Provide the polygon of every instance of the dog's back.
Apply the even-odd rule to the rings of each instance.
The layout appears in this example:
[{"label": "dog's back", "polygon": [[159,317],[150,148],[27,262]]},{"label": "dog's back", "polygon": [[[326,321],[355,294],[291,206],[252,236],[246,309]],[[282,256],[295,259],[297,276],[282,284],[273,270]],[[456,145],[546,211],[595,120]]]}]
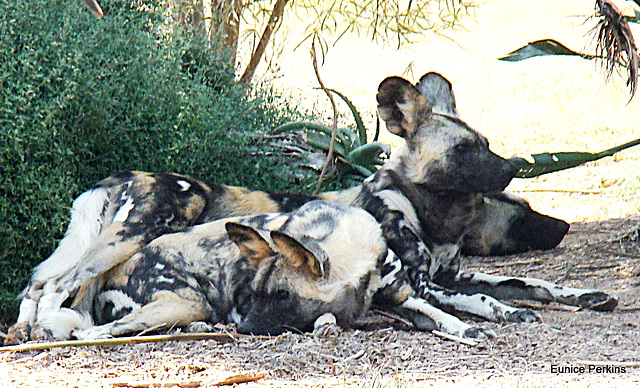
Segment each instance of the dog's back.
[{"label": "dog's back", "polygon": [[[257,334],[278,334],[286,329],[309,330],[318,317],[326,313],[333,314],[340,325],[349,326],[368,308],[379,285],[382,265],[387,255],[387,248],[378,223],[365,210],[343,207],[321,201],[313,201],[293,212],[229,218],[192,227],[182,232],[165,235],[153,241],[123,263],[106,272],[97,279],[98,289],[87,295],[80,291],[78,298],[92,298],[91,303],[84,302],[79,305],[91,306],[91,311],[77,311],[78,315],[90,313],[99,326],[78,326],[73,335],[82,338],[97,338],[134,332],[158,326],[183,326],[195,321],[220,322],[237,322],[239,331]],[[51,331],[59,337],[69,337],[74,328],[66,333],[51,326]],[[44,318],[48,323],[56,320]]]}]

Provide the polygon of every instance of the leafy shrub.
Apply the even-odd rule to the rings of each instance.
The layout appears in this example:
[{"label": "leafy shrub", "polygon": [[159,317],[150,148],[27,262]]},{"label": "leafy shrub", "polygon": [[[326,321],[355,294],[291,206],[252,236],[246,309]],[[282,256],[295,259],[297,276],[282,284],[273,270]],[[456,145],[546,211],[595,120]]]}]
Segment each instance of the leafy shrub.
[{"label": "leafy shrub", "polygon": [[285,161],[268,144],[262,132],[298,116],[289,110],[277,111],[268,94],[249,97],[233,80],[233,70],[217,57],[208,44],[192,37],[172,34],[170,39],[161,34],[162,13],[153,11],[153,2],[106,0],[100,2],[107,16],[99,21],[83,8],[80,1],[66,0],[15,1],[0,0],[0,100],[0,263],[0,324],[15,320],[17,303],[13,297],[26,285],[30,269],[51,254],[66,229],[71,201],[94,182],[120,170],[175,171],[208,181],[275,191],[310,191],[314,178],[289,169]]}]

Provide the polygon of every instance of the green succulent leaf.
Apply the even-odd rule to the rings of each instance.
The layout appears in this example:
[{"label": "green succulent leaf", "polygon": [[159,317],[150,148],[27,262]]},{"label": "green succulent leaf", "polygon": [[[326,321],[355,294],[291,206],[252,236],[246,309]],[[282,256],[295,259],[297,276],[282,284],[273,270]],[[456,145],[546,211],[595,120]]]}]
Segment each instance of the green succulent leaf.
[{"label": "green succulent leaf", "polygon": [[346,103],[350,110],[354,118],[355,123],[358,135],[359,145],[366,144],[367,142],[366,133],[366,129],[363,123],[361,116],[352,102],[345,96],[339,92],[332,89],[327,89],[331,92],[337,95]]},{"label": "green succulent leaf", "polygon": [[543,153],[531,155],[533,163],[521,157],[513,157],[509,160],[519,168],[516,178],[531,178],[558,171],[575,167],[588,162],[597,160],[605,157],[612,156],[616,153],[623,150],[640,144],[640,138],[621,145],[598,153],[576,152]]},{"label": "green succulent leaf", "polygon": [[555,55],[578,56],[587,59],[594,59],[595,56],[582,53],[576,52],[568,48],[559,42],[551,39],[545,39],[532,42],[514,51],[503,57],[499,58],[499,60],[506,61],[520,61],[539,56]]},{"label": "green succulent leaf", "polygon": [[348,154],[347,159],[352,163],[364,166],[372,165],[379,165],[379,161],[384,162],[384,159],[379,156],[382,155],[387,155],[389,151],[389,146],[379,142],[374,142],[361,146],[353,150]]}]

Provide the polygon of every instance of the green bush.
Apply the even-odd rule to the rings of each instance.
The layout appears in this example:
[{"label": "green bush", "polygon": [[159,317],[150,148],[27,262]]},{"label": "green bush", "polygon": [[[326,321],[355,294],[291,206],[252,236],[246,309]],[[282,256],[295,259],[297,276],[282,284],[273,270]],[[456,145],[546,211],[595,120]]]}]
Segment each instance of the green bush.
[{"label": "green bush", "polygon": [[174,171],[207,181],[278,191],[311,191],[315,178],[292,170],[267,143],[262,131],[299,117],[289,109],[275,110],[268,94],[251,97],[233,81],[233,72],[206,43],[191,37],[172,34],[170,39],[161,34],[162,14],[149,11],[152,2],[146,1],[145,11],[141,9],[142,2],[100,1],[107,16],[99,21],[83,8],[81,1],[67,0],[14,1],[0,0],[0,100],[0,249],[0,324],[14,321],[17,310],[15,296],[26,284],[31,268],[51,254],[66,229],[71,201],[94,182],[120,170]]}]

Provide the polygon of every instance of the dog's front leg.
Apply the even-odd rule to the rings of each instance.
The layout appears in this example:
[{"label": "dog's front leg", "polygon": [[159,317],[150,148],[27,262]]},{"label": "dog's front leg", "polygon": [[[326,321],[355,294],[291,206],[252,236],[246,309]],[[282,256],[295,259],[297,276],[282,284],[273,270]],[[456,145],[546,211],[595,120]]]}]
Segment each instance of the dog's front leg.
[{"label": "dog's front leg", "polygon": [[413,296],[408,298],[400,307],[394,310],[398,313],[411,321],[418,329],[427,331],[438,330],[446,333],[464,338],[484,339],[495,338],[497,334],[492,330],[472,326],[462,321],[456,317],[441,310],[435,307],[425,300]]},{"label": "dog's front leg", "polygon": [[483,294],[475,294],[469,295],[436,287],[424,289],[422,294],[430,303],[447,311],[466,312],[481,317],[490,321],[498,322],[502,321],[511,322],[533,322],[541,320],[540,315],[530,309],[518,308],[507,305],[490,296]]},{"label": "dog's front leg", "polygon": [[578,306],[599,311],[612,311],[617,305],[618,299],[603,292],[592,289],[583,289],[560,286],[544,280],[532,278],[500,276],[481,273],[472,273],[460,272],[452,282],[446,286],[466,294],[482,293],[490,295],[500,299],[519,299],[549,302],[553,301],[569,305]]},{"label": "dog's front leg", "polygon": [[417,295],[401,262],[391,249],[389,251],[382,269],[382,277],[379,288],[374,297],[374,303],[384,309],[390,309],[411,321],[418,329],[427,331],[436,330],[461,337],[482,339],[495,337],[495,333],[491,330],[472,326],[462,321],[456,317],[440,309]]},{"label": "dog's front leg", "polygon": [[163,290],[154,294],[152,302],[137,309],[120,319],[103,325],[91,327],[87,329],[73,331],[73,336],[79,339],[90,340],[107,338],[134,333],[150,329],[168,329],[172,327],[186,326],[193,322],[208,320],[212,312],[211,306],[207,303],[204,295],[188,293],[190,297],[178,295],[183,293]]}]

